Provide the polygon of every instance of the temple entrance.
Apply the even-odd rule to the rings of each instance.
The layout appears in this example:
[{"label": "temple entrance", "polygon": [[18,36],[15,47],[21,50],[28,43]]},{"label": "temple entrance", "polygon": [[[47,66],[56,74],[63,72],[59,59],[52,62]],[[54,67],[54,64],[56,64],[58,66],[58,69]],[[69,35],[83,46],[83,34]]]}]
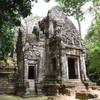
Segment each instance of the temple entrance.
[{"label": "temple entrance", "polygon": [[68,69],[69,75],[69,79],[77,79],[78,78],[76,73],[76,69],[77,70],[75,66],[77,65],[75,64],[76,58],[68,58]]},{"label": "temple entrance", "polygon": [[57,63],[56,58],[52,58],[52,71],[55,72],[57,71],[57,66],[56,65]]},{"label": "temple entrance", "polygon": [[28,79],[35,79],[35,78],[36,74],[35,76],[36,71],[35,73],[35,67],[33,66],[29,66],[28,71]]}]

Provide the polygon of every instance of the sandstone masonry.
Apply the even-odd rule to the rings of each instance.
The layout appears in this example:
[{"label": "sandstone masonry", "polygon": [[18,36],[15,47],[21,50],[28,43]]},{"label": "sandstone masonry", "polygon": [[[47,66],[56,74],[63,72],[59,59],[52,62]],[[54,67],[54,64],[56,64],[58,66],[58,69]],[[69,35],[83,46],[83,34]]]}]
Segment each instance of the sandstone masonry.
[{"label": "sandstone masonry", "polygon": [[79,33],[76,29],[74,25],[66,16],[60,7],[56,6],[49,11],[46,18],[39,22],[39,26],[34,28],[34,32],[36,36],[35,36],[32,34],[23,34],[20,29],[17,43],[17,50],[16,48],[17,54],[18,76],[17,78],[16,87],[16,93],[19,95],[34,95],[43,93],[43,91],[41,87],[43,87],[42,85],[43,81],[45,83],[48,81],[50,81],[49,78],[52,77],[54,78],[54,81],[60,81],[62,84],[62,82],[67,83],[69,82],[75,85],[75,87],[77,87],[76,84],[81,84],[81,86],[85,86],[82,84],[88,80],[86,73],[86,69],[85,62],[86,51],[83,45],[82,40]]}]

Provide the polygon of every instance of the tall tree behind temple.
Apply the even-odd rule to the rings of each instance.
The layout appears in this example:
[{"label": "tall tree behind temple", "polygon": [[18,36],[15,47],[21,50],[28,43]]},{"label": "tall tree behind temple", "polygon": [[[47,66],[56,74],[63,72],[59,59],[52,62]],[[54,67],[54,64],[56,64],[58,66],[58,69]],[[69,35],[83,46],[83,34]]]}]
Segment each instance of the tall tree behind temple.
[{"label": "tall tree behind temple", "polygon": [[31,1],[35,1],[33,0],[0,0],[0,29],[2,25],[4,22],[9,22],[13,24],[14,25],[19,25],[20,19],[19,21],[19,17],[26,17],[31,14],[31,7],[32,9]]},{"label": "tall tree behind temple", "polygon": [[0,36],[0,59],[3,59],[7,57],[10,52],[13,48],[13,44],[14,40],[13,42],[14,32],[10,29],[13,28],[9,25],[10,24],[6,22],[5,25],[4,23],[0,31],[2,31],[3,34]]},{"label": "tall tree behind temple", "polygon": [[20,17],[23,17],[24,18],[31,14],[31,9],[32,7],[31,2],[36,0],[0,0],[0,59],[3,58],[5,58],[7,55],[8,57],[8,55],[11,50],[13,46],[13,39],[14,33],[12,32],[12,28],[15,26],[19,26],[20,24]]},{"label": "tall tree behind temple", "polygon": [[[20,19],[21,17],[24,18],[31,14],[32,2],[37,2],[38,0],[0,0],[0,57],[3,57],[4,58],[4,56],[2,54],[5,54],[5,56],[8,56],[9,52],[11,51],[12,45],[13,44],[13,39],[11,40],[11,38],[13,38],[11,33],[14,33],[12,32],[12,29],[14,26],[20,26],[21,25],[21,19]],[[6,35],[6,37],[7,37],[7,35],[9,35],[9,39],[8,38],[5,38],[5,36],[4,35]],[[8,43],[8,40],[11,40],[11,42],[10,43]],[[2,50],[1,49],[3,49],[4,53],[2,53]],[[8,29],[9,29],[9,32],[8,32]],[[2,31],[2,30],[5,30],[5,31]],[[10,45],[8,46],[8,44]],[[5,48],[7,48],[6,50]],[[2,42],[5,41],[5,42]],[[3,46],[3,48],[2,47]],[[6,46],[4,47],[4,46]],[[7,32],[7,33],[6,32]],[[0,58],[1,59],[1,58]]]},{"label": "tall tree behind temple", "polygon": [[96,5],[92,10],[93,13],[94,11],[95,16],[94,14],[94,19],[88,31],[88,33],[85,38],[87,42],[88,54],[89,62],[88,60],[88,65],[89,75],[91,80],[96,81],[100,86],[100,12],[98,12],[97,8],[96,10]]},{"label": "tall tree behind temple", "polygon": [[81,36],[81,26],[80,22],[83,18],[84,13],[83,12],[81,8],[82,8],[82,6],[89,0],[55,0],[59,2],[67,15],[68,16],[74,16],[77,21],[79,29],[79,32]]}]

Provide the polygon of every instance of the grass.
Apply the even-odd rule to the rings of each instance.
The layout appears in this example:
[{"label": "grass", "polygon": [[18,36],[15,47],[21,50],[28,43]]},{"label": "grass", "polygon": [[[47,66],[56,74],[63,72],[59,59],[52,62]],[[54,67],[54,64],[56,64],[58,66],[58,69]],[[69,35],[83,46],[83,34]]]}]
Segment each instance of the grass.
[{"label": "grass", "polygon": [[17,96],[7,95],[2,95],[1,97],[0,95],[0,100],[47,100],[47,97],[46,96],[40,97],[36,97],[26,98],[22,98]]}]

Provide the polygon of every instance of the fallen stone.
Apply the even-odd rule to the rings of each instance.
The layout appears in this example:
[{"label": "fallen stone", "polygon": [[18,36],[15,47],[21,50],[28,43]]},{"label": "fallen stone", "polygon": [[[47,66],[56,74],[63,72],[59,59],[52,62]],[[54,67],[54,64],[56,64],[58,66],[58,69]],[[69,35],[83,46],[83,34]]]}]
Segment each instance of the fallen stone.
[{"label": "fallen stone", "polygon": [[97,95],[96,94],[92,94],[88,92],[77,92],[76,94],[76,98],[79,99],[92,99],[97,97]]}]

